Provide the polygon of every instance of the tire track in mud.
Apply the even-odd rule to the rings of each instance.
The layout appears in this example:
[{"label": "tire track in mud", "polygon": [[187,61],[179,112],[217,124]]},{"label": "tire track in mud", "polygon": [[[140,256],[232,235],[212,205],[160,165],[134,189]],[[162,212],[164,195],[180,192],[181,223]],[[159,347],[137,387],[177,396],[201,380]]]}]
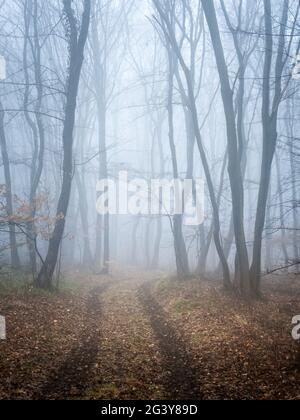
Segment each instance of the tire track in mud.
[{"label": "tire track in mud", "polygon": [[87,325],[77,343],[68,354],[64,362],[54,371],[49,375],[48,379],[34,395],[33,399],[37,400],[52,399],[66,399],[82,397],[92,382],[92,370],[97,358],[101,344],[101,327],[102,307],[101,296],[109,287],[109,283],[106,283],[94,289],[90,292],[87,302]]},{"label": "tire track in mud", "polygon": [[185,342],[180,338],[171,322],[167,319],[167,315],[163,309],[151,294],[150,285],[151,284],[147,283],[139,289],[138,294],[141,304],[142,304],[149,319],[158,343],[162,358],[163,366],[163,385],[167,393],[168,398],[175,400],[202,400],[203,396],[201,392],[201,387],[199,374],[199,370],[195,365],[195,363],[186,346]]}]

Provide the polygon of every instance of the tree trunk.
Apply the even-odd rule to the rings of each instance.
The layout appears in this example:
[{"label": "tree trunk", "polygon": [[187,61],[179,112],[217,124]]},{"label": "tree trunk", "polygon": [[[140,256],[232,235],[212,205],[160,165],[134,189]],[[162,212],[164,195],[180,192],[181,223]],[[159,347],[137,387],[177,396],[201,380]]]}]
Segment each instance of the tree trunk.
[{"label": "tree trunk", "polygon": [[[100,55],[101,51],[101,47],[98,35],[98,27],[94,19],[93,21],[92,28],[92,47],[93,55],[95,95],[97,107],[98,125],[99,157],[99,179],[107,179],[108,177],[107,151],[106,138],[106,106],[106,66],[105,57],[103,63]],[[101,252],[103,246],[102,274],[108,274],[109,270],[110,250],[110,218],[109,214],[103,215],[105,216],[98,215],[98,221],[97,223],[102,229],[97,228],[96,235],[96,245],[95,260],[96,266],[101,266]]]},{"label": "tree trunk", "polygon": [[88,207],[86,193],[80,173],[76,172],[75,177],[78,191],[79,199],[79,204],[82,230],[84,246],[82,263],[85,268],[90,268],[93,260],[90,245],[89,234],[88,213]]},{"label": "tree trunk", "polygon": [[269,190],[267,206],[266,215],[266,222],[265,237],[266,255],[265,264],[266,272],[270,272],[272,265],[272,259],[271,238],[271,227],[272,229],[271,222],[271,205],[272,193],[271,188],[270,186]]},{"label": "tree trunk", "polygon": [[71,192],[73,173],[73,135],[80,78],[84,57],[84,51],[89,29],[90,19],[91,0],[85,0],[80,32],[78,36],[77,24],[73,9],[71,0],[64,0],[64,12],[70,29],[69,40],[70,59],[69,74],[66,93],[66,98],[65,117],[63,131],[63,181],[56,214],[57,217],[53,234],[50,240],[47,256],[38,276],[37,283],[38,287],[48,289],[52,289],[52,281],[55,268],[57,263],[60,245],[62,240],[65,226]]},{"label": "tree trunk", "polygon": [[228,155],[229,160],[228,169],[232,194],[234,227],[238,258],[241,284],[240,282],[241,294],[247,298],[251,295],[250,284],[249,261],[244,228],[244,195],[243,182],[239,156],[238,139],[233,101],[233,92],[230,86],[228,71],[226,63],[215,10],[214,2],[202,0],[202,4],[210,32],[219,74],[221,85],[222,98],[224,107],[227,129]]},{"label": "tree trunk", "polygon": [[263,153],[261,169],[261,174],[256,215],[255,231],[253,251],[253,259],[251,269],[251,278],[252,288],[257,296],[260,296],[261,276],[261,263],[262,237],[265,224],[267,202],[271,176],[272,166],[277,143],[277,126],[278,112],[281,100],[282,92],[282,76],[285,64],[284,57],[286,53],[285,48],[285,36],[288,18],[289,2],[284,0],[278,43],[278,49],[275,70],[275,92],[271,110],[271,88],[270,84],[272,63],[273,59],[273,39],[272,16],[272,9],[270,0],[264,0],[265,18],[265,55],[263,85],[262,121],[263,127]]},{"label": "tree trunk", "polygon": [[275,149],[274,138],[277,138],[276,130],[272,133],[269,132],[269,127],[265,127],[264,132],[264,144],[263,157],[261,171],[261,178],[256,215],[255,229],[253,251],[253,259],[251,269],[251,281],[253,290],[256,296],[260,296],[260,291],[262,248],[262,240],[266,216],[266,212],[271,174],[274,153]]},{"label": "tree trunk", "polygon": [[134,266],[137,265],[138,260],[137,255],[137,235],[140,223],[140,219],[141,220],[139,216],[136,216],[134,219],[134,224],[132,238],[131,258],[131,262]]},{"label": "tree trunk", "polygon": [[154,253],[153,258],[151,264],[151,268],[154,270],[159,268],[160,248],[161,241],[162,237],[162,220],[160,216],[159,216],[156,221],[157,227],[156,233],[156,237],[154,243]]},{"label": "tree trunk", "polygon": [[172,24],[164,12],[158,0],[154,0],[155,5],[163,22],[165,23],[165,28],[164,30],[167,43],[171,43],[171,47],[173,48],[183,70],[185,75],[188,91],[188,100],[194,128],[195,136],[200,154],[209,192],[211,202],[213,210],[214,228],[214,239],[216,247],[223,269],[223,278],[224,286],[227,290],[232,288],[229,267],[225,257],[221,241],[221,233],[219,213],[219,209],[214,189],[214,185],[212,179],[205,151],[203,144],[199,125],[195,94],[192,81],[191,72],[187,66],[178,45]]},{"label": "tree trunk", "polygon": [[[0,103],[0,140],[1,152],[4,170],[4,175],[6,187],[6,199],[7,213],[9,218],[13,216],[13,209],[12,188],[11,175],[9,158],[7,148],[6,136],[4,126],[4,112],[1,100]],[[11,251],[11,264],[13,268],[18,269],[20,268],[20,260],[18,252],[15,227],[14,223],[9,223],[10,253]]]},{"label": "tree trunk", "polygon": [[285,222],[284,217],[285,219],[284,211],[283,196],[284,196],[282,188],[281,169],[279,156],[276,153],[276,159],[277,177],[278,193],[279,203],[280,217],[281,239],[281,245],[284,258],[285,265],[286,267],[289,263],[289,259],[288,252],[286,244],[286,237]]},{"label": "tree trunk", "polygon": [[[175,215],[173,218],[173,228],[174,244],[177,272],[179,278],[183,278],[190,275],[189,265],[187,252],[182,229],[183,219],[182,213],[181,215]],[[172,51],[168,50],[169,68],[168,98],[168,112],[169,134],[169,141],[171,153],[174,179],[178,179],[179,177],[176,149],[174,137],[174,124],[173,101],[174,79],[174,59]]]},{"label": "tree trunk", "polygon": [[[299,252],[299,244],[298,233],[299,229],[298,218],[298,209],[297,204],[298,200],[297,187],[297,174],[295,157],[294,142],[294,128],[293,126],[294,122],[291,115],[291,110],[289,110],[289,115],[290,121],[288,131],[290,139],[289,144],[289,155],[291,176],[292,188],[292,193],[293,215],[293,248],[294,260],[295,262],[300,261]],[[300,269],[300,266],[296,264],[296,269],[299,273]],[[294,109],[294,103],[292,107]]]}]

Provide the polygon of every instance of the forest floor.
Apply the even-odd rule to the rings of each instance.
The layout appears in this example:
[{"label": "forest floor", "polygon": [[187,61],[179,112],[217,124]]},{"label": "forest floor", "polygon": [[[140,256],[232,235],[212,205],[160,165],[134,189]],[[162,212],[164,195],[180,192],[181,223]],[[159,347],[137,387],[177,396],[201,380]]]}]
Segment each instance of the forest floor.
[{"label": "forest floor", "polygon": [[179,282],[159,274],[128,272],[106,277],[72,275],[72,282],[58,294],[38,293],[29,287],[17,293],[0,293],[0,314],[6,317],[7,327],[7,341],[0,341],[0,399],[174,399],[300,399],[300,343],[293,341],[291,334],[293,316],[300,314],[300,276],[281,276],[268,283],[264,301],[247,304],[232,296],[224,293],[219,283],[190,280]]}]

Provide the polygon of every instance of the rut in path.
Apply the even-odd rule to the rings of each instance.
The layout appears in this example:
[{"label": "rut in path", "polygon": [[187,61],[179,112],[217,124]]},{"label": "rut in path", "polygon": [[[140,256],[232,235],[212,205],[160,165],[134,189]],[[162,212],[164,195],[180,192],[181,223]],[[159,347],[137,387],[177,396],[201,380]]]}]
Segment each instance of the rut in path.
[{"label": "rut in path", "polygon": [[201,400],[202,398],[199,371],[195,366],[194,361],[188,351],[186,345],[183,340],[179,337],[174,328],[168,320],[164,311],[151,294],[150,287],[147,283],[139,290],[139,297],[149,318],[160,348],[164,366],[164,386],[169,398],[185,400]]},{"label": "rut in path", "polygon": [[102,313],[100,294],[105,292],[109,284],[105,284],[92,290],[89,296],[87,304],[88,312],[87,327],[79,340],[77,345],[71,350],[63,364],[55,371],[50,375],[47,381],[37,392],[34,396],[34,399],[67,399],[71,397],[80,397],[89,386],[92,374],[92,369],[98,355],[101,337],[101,333],[99,329],[100,325],[100,320]]}]

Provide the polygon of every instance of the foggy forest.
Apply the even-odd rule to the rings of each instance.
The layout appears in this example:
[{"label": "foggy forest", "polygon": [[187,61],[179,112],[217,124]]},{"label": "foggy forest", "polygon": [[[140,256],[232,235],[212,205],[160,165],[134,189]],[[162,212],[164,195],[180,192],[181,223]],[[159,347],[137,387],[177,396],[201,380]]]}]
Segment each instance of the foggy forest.
[{"label": "foggy forest", "polygon": [[300,399],[300,0],[0,0],[0,400],[123,400],[167,401]]}]

